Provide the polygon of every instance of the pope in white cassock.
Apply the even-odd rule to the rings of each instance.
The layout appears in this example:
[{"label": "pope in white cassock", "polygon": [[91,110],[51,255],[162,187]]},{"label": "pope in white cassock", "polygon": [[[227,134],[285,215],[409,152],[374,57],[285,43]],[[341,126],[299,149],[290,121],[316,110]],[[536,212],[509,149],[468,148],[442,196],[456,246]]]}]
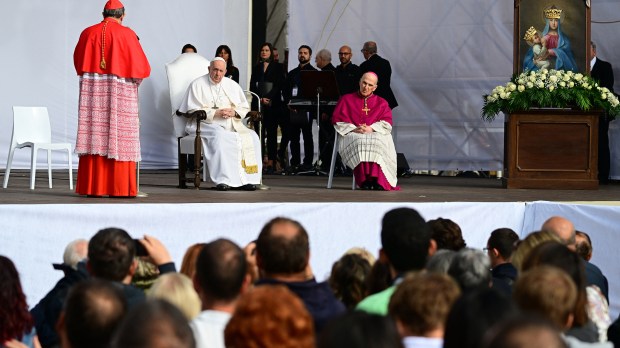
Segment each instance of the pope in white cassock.
[{"label": "pope in white cassock", "polygon": [[[235,81],[225,77],[226,69],[226,61],[220,57],[216,57],[211,61],[208,75],[201,76],[191,83],[179,109],[182,112],[192,112],[200,109],[206,111],[207,119],[201,122],[201,133],[203,148],[210,178],[215,183],[218,190],[224,191],[235,188],[251,191],[255,190],[261,179],[262,168],[260,148],[260,141],[256,133],[248,128],[242,120],[250,110],[248,102],[242,89]],[[188,122],[186,128],[187,134],[196,134],[196,122]]]}]

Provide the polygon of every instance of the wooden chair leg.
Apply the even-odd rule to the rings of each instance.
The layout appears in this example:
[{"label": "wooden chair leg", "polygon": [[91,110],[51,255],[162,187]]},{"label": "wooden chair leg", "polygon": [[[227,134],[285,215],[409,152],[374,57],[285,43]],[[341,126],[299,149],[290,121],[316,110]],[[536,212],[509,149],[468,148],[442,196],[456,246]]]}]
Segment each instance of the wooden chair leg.
[{"label": "wooden chair leg", "polygon": [[200,189],[201,179],[200,167],[201,163],[202,155],[202,140],[198,134],[198,132],[195,140],[194,155],[194,185],[195,189]]},{"label": "wooden chair leg", "polygon": [[181,188],[187,188],[186,181],[187,160],[187,156],[186,155],[181,153],[180,142],[181,137],[177,139],[178,147],[178,171],[179,169],[178,175],[179,183],[178,187]]}]

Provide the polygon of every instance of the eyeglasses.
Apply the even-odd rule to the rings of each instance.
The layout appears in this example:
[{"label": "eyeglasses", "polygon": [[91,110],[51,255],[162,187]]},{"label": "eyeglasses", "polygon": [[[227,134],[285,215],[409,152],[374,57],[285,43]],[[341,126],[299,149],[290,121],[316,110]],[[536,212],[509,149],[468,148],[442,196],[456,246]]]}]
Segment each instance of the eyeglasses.
[{"label": "eyeglasses", "polygon": [[349,55],[352,53],[348,52],[338,52],[338,55]]},{"label": "eyeglasses", "polygon": [[489,250],[489,248],[488,247],[484,247],[482,250],[485,252],[488,252]]},{"label": "eyeglasses", "polygon": [[361,49],[360,52],[363,53],[368,51],[365,49]]}]

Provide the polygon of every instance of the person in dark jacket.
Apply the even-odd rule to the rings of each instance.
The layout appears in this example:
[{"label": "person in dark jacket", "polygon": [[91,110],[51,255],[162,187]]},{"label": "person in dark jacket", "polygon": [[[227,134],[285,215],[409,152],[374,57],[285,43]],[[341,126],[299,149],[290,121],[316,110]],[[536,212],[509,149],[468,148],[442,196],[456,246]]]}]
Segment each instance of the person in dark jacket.
[{"label": "person in dark jacket", "polygon": [[56,324],[64,306],[68,293],[74,285],[87,278],[93,277],[114,282],[119,284],[129,308],[145,300],[144,292],[130,284],[137,265],[136,256],[136,243],[140,243],[152,260],[159,267],[160,274],[177,271],[168,252],[161,242],[153,237],[147,236],[140,240],[133,240],[126,231],[118,228],[107,228],[99,231],[90,239],[88,247],[88,261],[79,263],[77,270],[69,271],[41,301],[31,310],[42,347],[53,347],[59,344],[59,338],[55,330]]},{"label": "person in dark jacket", "polygon": [[313,318],[316,332],[320,332],[327,322],[345,311],[345,307],[343,303],[337,300],[327,282],[317,282],[309,268],[309,259],[310,255],[308,234],[302,225],[294,220],[279,217],[272,220],[265,225],[260,233],[256,243],[256,261],[262,276],[256,284],[258,286],[265,284],[281,284],[286,286],[302,300]]},{"label": "person in dark jacket", "polygon": [[512,293],[512,286],[517,276],[517,270],[511,262],[512,254],[515,248],[515,243],[519,242],[519,237],[514,230],[507,228],[499,228],[492,232],[487,242],[486,250],[491,261],[492,283],[492,287],[509,295]]},{"label": "person in dark jacket", "polygon": [[[273,47],[271,43],[266,42],[261,47],[257,64],[253,68],[250,83],[250,90],[255,93],[260,97],[259,101],[252,100],[253,109],[257,109],[257,102],[260,102],[263,119],[264,128],[263,133],[266,137],[267,143],[267,152],[266,150],[267,163],[264,168],[264,174],[272,174],[276,172],[277,164],[277,147],[278,125],[284,137],[288,138],[288,130],[289,126],[288,119],[284,113],[282,99],[282,92],[285,82],[284,69],[281,63],[274,61],[273,56]],[[261,145],[264,146],[264,139]]]},{"label": "person in dark jacket", "polygon": [[366,61],[360,64],[358,73],[360,77],[367,72],[374,72],[378,77],[378,82],[375,94],[385,99],[388,103],[391,109],[393,109],[399,105],[390,86],[392,70],[389,61],[381,57],[377,53],[377,44],[372,41],[367,41],[364,45],[361,51]]}]

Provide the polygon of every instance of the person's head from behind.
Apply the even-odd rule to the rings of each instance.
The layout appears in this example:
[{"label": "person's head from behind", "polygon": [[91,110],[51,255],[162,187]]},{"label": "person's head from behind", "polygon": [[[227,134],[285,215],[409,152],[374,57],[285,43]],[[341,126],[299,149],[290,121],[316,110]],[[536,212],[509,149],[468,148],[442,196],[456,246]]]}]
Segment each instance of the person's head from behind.
[{"label": "person's head from behind", "polygon": [[525,272],[518,277],[513,288],[513,297],[517,305],[521,310],[539,315],[551,321],[557,330],[564,331],[572,326],[573,318],[573,313],[577,299],[577,288],[573,281],[567,273],[557,267],[549,266],[538,266]]},{"label": "person's head from behind", "polygon": [[96,277],[108,280],[121,282],[132,276],[136,266],[134,259],[136,252],[135,242],[127,232],[118,228],[107,228],[99,231],[91,238],[88,247],[88,268],[90,273]]},{"label": "person's head from behind", "polygon": [[81,282],[71,288],[67,296],[63,311],[59,320],[58,327],[63,346],[70,346],[71,348],[108,347],[111,336],[126,313],[127,309],[127,304],[120,286],[109,281],[98,279],[90,279]]},{"label": "person's head from behind", "polygon": [[490,260],[486,254],[479,250],[469,248],[465,248],[457,252],[448,270],[448,274],[456,280],[463,292],[471,291],[472,289],[485,288],[490,287],[492,278],[490,270]]},{"label": "person's head from behind", "polygon": [[331,59],[332,59],[330,51],[326,49],[322,49],[317,52],[317,53],[315,57],[315,61],[316,65],[319,69],[323,69],[326,66],[331,63]]},{"label": "person's head from behind", "polygon": [[123,4],[118,0],[108,0],[105,5],[102,14],[104,18],[108,18],[109,17],[117,19],[122,21],[124,19],[125,13],[125,9]]},{"label": "person's head from behind", "polygon": [[185,44],[182,48],[182,54],[187,53],[197,53],[197,51],[196,47],[191,44],[187,43],[189,44]]},{"label": "person's head from behind", "polygon": [[230,67],[234,65],[233,62],[232,53],[230,47],[226,45],[221,45],[217,47],[215,54],[216,57],[220,57],[224,59],[227,63],[227,67]]},{"label": "person's head from behind", "polygon": [[198,256],[206,243],[197,243],[190,246],[186,251],[183,257],[181,266],[180,273],[184,274],[191,279],[194,277],[196,269],[196,263]]},{"label": "person's head from behind", "polygon": [[158,277],[147,294],[147,297],[154,298],[164,299],[178,307],[189,320],[191,320],[197,316],[201,310],[201,302],[199,297],[194,288],[192,281],[186,275],[179,273],[167,273]]},{"label": "person's head from behind", "polygon": [[257,264],[265,276],[301,274],[305,271],[309,261],[310,254],[308,233],[300,223],[294,220],[281,217],[277,217],[268,222],[261,231],[256,242],[256,246]]},{"label": "person's head from behind", "polygon": [[586,288],[587,284],[585,274],[585,267],[584,263],[576,253],[560,242],[550,241],[539,245],[531,251],[528,258],[523,264],[522,271],[527,271],[543,265],[556,267],[567,273],[577,288],[577,297],[572,315],[574,326],[581,326],[586,325],[589,320],[587,312],[587,292]]},{"label": "person's head from behind", "polygon": [[259,53],[258,61],[261,62],[271,62],[273,59],[273,47],[271,43],[267,42],[266,42],[261,45],[261,47]]},{"label": "person's head from behind", "polygon": [[349,311],[331,320],[320,334],[317,347],[326,348],[356,347],[373,348],[382,348],[386,347],[397,348],[403,347],[401,338],[391,317],[375,314],[368,313],[364,311]]},{"label": "person's head from behind", "polygon": [[209,68],[209,74],[210,78],[215,84],[219,84],[225,76],[227,70],[226,67],[226,61],[220,57],[216,57],[211,60]]},{"label": "person's head from behind", "polygon": [[453,259],[455,258],[457,252],[452,250],[446,249],[442,249],[435,252],[428,260],[425,269],[429,272],[434,273],[438,273],[447,274]]},{"label": "person's head from behind", "polygon": [[0,344],[15,338],[22,339],[23,335],[31,330],[34,324],[33,320],[28,311],[28,306],[26,302],[26,298],[23,292],[18,272],[13,262],[7,257],[0,255]]},{"label": "person's head from behind", "polygon": [[366,279],[371,270],[371,265],[367,260],[358,254],[346,254],[333,264],[331,273],[328,281],[330,286],[333,291],[335,296],[343,302],[347,308],[352,309],[367,295]]},{"label": "person's head from behind", "polygon": [[580,231],[576,231],[576,253],[585,260],[588,261],[590,260],[592,256],[593,248],[591,240],[588,234],[584,232]]},{"label": "person's head from behind", "polygon": [[315,347],[314,326],[312,317],[301,300],[287,288],[282,285],[264,285],[254,288],[240,298],[233,314],[224,331],[225,343],[227,347],[280,347],[311,348]]},{"label": "person's head from behind", "polygon": [[519,239],[519,238],[515,231],[509,228],[499,228],[492,232],[487,242],[487,252],[491,262],[491,266],[494,267],[500,264],[511,262],[512,254],[516,247],[515,245]]},{"label": "person's head from behind", "polygon": [[457,251],[465,247],[466,243],[463,238],[460,226],[450,219],[440,218],[428,221],[428,223],[432,231],[432,238],[437,244],[437,250],[446,249]]},{"label": "person's head from behind", "polygon": [[382,291],[386,289],[391,286],[394,278],[393,277],[390,270],[390,266],[387,260],[383,260],[380,258],[373,264],[369,273],[366,279],[366,287],[367,291],[366,296],[368,296]]},{"label": "person's head from behind", "polygon": [[540,230],[552,232],[557,235],[564,243],[567,247],[573,251],[575,251],[576,245],[576,231],[574,226],[572,222],[565,218],[558,216],[553,216],[544,222]]},{"label": "person's head from behind", "polygon": [[546,319],[537,315],[527,314],[520,314],[503,322],[486,336],[484,348],[568,348],[567,344],[562,337],[553,324]]},{"label": "person's head from behind", "polygon": [[545,242],[552,241],[561,242],[561,240],[555,233],[547,231],[537,231],[529,233],[524,239],[517,242],[517,246],[512,255],[511,261],[517,270],[521,271],[523,264],[528,257],[530,252],[537,246]]},{"label": "person's head from behind", "polygon": [[377,53],[377,46],[376,42],[370,41],[366,42],[365,42],[361,51],[364,56],[365,59],[367,59],[372,55]]},{"label": "person's head from behind", "polygon": [[448,314],[452,306],[461,294],[459,287],[455,281],[447,275],[436,273],[414,273],[407,276],[396,289],[389,302],[388,313],[396,322],[399,331],[402,337],[412,336],[423,337],[430,337],[443,334]]},{"label": "person's head from behind", "polygon": [[198,257],[196,267],[196,273],[194,279],[194,285],[198,292],[202,301],[203,309],[215,303],[230,303],[236,300],[240,294],[246,277],[246,272],[247,264],[244,252],[240,247],[231,241],[226,239],[218,239],[214,241],[206,244],[203,248]]},{"label": "person's head from behind", "polygon": [[312,50],[309,46],[305,45],[301,45],[298,50],[298,60],[301,65],[304,65],[310,62],[310,58],[312,54]]},{"label": "person's head from behind", "polygon": [[78,239],[69,243],[66,247],[63,256],[63,264],[75,270],[77,270],[78,263],[86,259],[88,255],[88,241],[84,239]]},{"label": "person's head from behind", "polygon": [[122,321],[112,338],[111,347],[120,348],[194,348],[196,345],[192,330],[187,319],[177,307],[167,301],[159,299],[150,299],[131,308],[126,316]]},{"label": "person's head from behind", "polygon": [[428,257],[433,254],[436,249],[436,244],[431,238],[431,232],[430,228],[422,217],[416,210],[409,208],[396,208],[386,213],[382,219],[381,242],[382,246],[381,253],[386,258],[396,273],[402,273],[407,271],[418,270],[424,268]]},{"label": "person's head from behind", "polygon": [[484,335],[498,323],[517,314],[517,310],[511,299],[502,293],[492,288],[475,289],[468,293],[464,293],[453,305],[447,318],[444,337],[444,348],[478,348],[482,346]]},{"label": "person's head from behind", "polygon": [[376,90],[378,83],[378,79],[377,75],[373,72],[368,72],[363,74],[359,82],[359,92],[362,97],[369,97]]}]

